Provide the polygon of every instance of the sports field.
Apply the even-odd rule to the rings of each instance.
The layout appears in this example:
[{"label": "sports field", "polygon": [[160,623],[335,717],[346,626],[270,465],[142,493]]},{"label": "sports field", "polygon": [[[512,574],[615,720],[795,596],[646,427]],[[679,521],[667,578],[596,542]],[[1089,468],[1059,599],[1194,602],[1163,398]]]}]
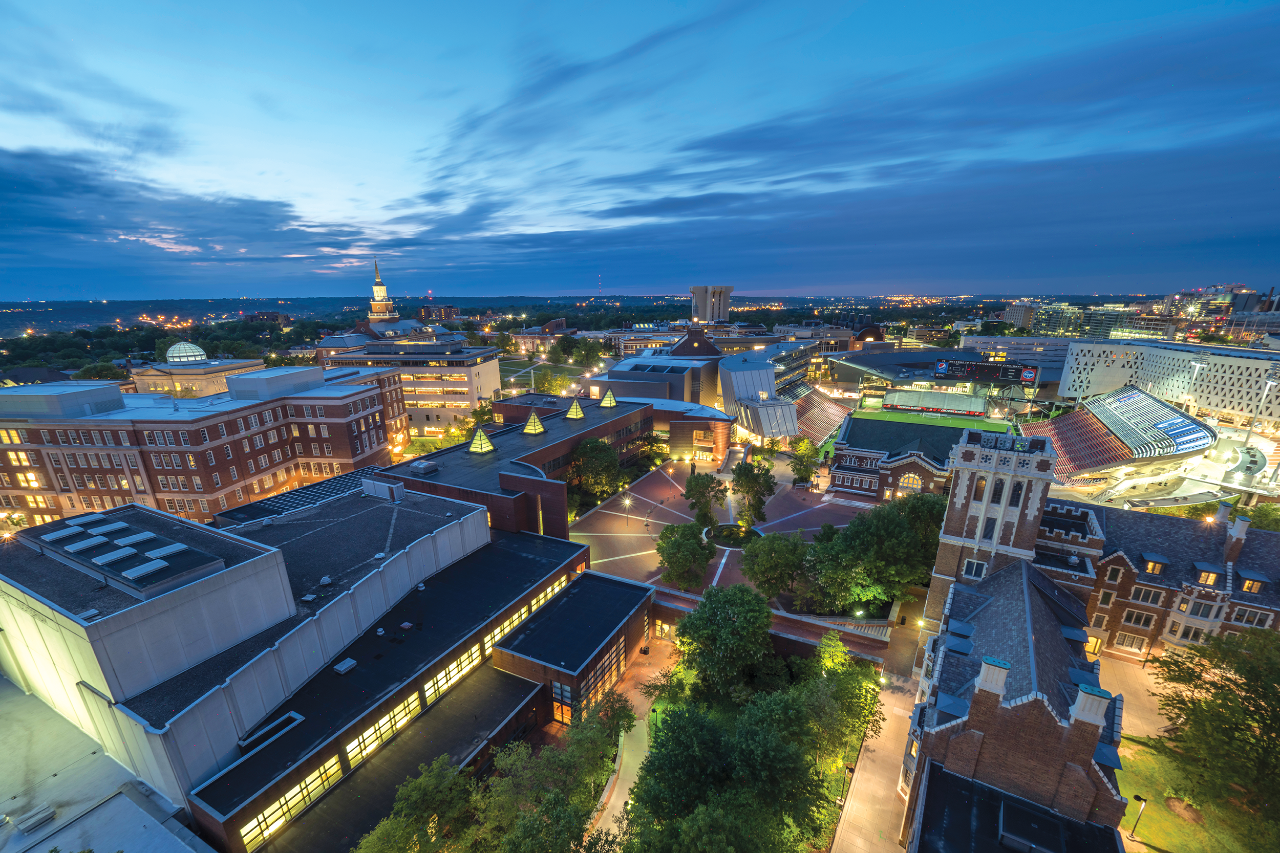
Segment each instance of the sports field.
[{"label": "sports field", "polygon": [[1002,430],[1008,425],[1006,421],[991,421],[981,418],[957,416],[929,416],[922,413],[880,411],[876,412],[860,411],[850,411],[854,417],[894,422],[928,424],[951,427],[984,429],[989,431]]}]

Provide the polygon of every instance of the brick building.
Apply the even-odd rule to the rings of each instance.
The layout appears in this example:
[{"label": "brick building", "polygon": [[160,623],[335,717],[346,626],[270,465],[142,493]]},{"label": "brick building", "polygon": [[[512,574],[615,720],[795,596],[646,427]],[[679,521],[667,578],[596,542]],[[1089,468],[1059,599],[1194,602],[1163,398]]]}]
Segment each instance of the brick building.
[{"label": "brick building", "polygon": [[925,492],[940,493],[946,490],[950,475],[949,462],[950,452],[965,431],[961,428],[922,424],[896,423],[889,427],[882,421],[847,416],[834,445],[828,490],[838,496],[878,502],[888,501],[906,494]]},{"label": "brick building", "polygon": [[404,408],[397,371],[382,368],[333,370],[294,367],[269,369],[227,377],[229,392],[190,400],[150,394],[124,394],[112,382],[71,382],[0,389],[0,509],[18,527],[132,503],[140,503],[208,524],[218,512],[365,466],[389,464],[388,446],[403,428]]}]

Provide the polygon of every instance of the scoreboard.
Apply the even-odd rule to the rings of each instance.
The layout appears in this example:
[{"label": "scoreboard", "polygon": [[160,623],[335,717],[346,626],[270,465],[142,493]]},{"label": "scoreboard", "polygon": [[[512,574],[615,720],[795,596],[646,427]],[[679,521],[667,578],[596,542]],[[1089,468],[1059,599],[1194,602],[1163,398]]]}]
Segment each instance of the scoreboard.
[{"label": "scoreboard", "polygon": [[935,378],[990,383],[1016,383],[1024,385],[1037,385],[1039,368],[1011,361],[997,362],[973,361],[962,361],[943,359],[938,359],[935,364]]}]

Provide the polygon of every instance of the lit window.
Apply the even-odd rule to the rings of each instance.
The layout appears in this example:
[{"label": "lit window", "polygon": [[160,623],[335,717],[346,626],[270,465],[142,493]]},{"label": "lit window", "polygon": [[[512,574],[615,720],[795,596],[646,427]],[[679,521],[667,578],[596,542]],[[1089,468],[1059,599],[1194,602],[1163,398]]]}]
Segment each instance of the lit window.
[{"label": "lit window", "polygon": [[430,680],[424,687],[427,706],[433,703],[468,672],[478,666],[481,661],[481,645],[477,644]]},{"label": "lit window", "polygon": [[1161,574],[1163,568],[1163,564],[1152,561],[1147,561],[1145,569],[1148,573],[1155,574]]},{"label": "lit window", "polygon": [[1248,593],[1261,593],[1263,586],[1263,582],[1256,580],[1244,580],[1242,586],[1242,591]]},{"label": "lit window", "polygon": [[321,794],[339,780],[342,774],[339,759],[335,756],[307,777],[297,786],[291,789],[280,799],[273,803],[262,813],[253,818],[240,832],[247,851],[252,851],[259,847],[288,821],[295,817]]},{"label": "lit window", "polygon": [[378,721],[347,746],[346,750],[350,764],[354,766],[370,754],[379,746],[390,738],[421,711],[421,701],[416,692]]},{"label": "lit window", "polygon": [[1214,572],[1202,571],[1199,576],[1199,583],[1203,585],[1213,586],[1216,583],[1218,575]]}]

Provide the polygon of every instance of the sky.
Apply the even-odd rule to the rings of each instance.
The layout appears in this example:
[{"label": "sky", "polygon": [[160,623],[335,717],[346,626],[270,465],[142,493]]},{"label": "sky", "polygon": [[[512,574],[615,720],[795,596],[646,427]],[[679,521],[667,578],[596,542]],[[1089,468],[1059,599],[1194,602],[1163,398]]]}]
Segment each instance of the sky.
[{"label": "sky", "polygon": [[1238,281],[1266,291],[1280,279],[1280,11],[1276,3],[1120,0],[1053,3],[898,0],[778,2],[306,2],[0,2],[0,300],[339,295],[368,293],[375,255],[392,295],[681,294],[694,284],[732,284],[737,294],[790,295],[1153,293]]}]

